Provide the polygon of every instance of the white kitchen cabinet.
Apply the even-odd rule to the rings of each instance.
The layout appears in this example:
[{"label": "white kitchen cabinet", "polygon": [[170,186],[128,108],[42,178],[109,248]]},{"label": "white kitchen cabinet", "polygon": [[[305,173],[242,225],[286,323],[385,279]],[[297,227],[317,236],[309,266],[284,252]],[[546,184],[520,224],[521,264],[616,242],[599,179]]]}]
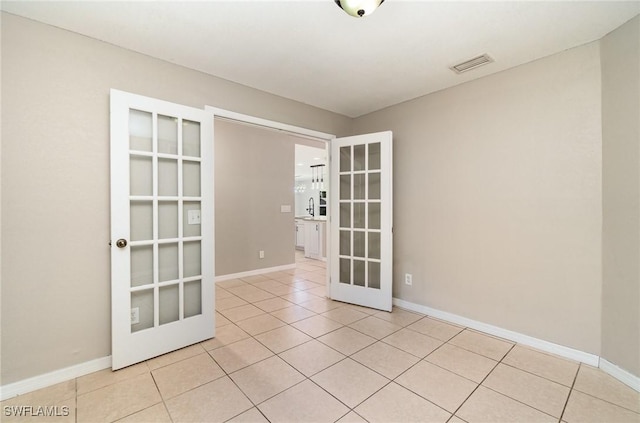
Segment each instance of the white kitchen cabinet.
[{"label": "white kitchen cabinet", "polygon": [[296,249],[304,250],[305,246],[305,222],[296,220],[295,223],[295,245]]},{"label": "white kitchen cabinet", "polygon": [[304,234],[305,256],[306,257],[314,259],[323,259],[324,257],[325,222],[321,221],[306,221]]}]

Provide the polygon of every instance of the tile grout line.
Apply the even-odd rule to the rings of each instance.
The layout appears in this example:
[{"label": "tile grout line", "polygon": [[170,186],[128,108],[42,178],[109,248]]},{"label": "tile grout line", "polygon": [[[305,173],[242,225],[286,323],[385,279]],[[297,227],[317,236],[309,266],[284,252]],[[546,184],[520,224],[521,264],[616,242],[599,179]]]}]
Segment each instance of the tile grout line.
[{"label": "tile grout line", "polygon": [[575,391],[579,393],[606,403],[613,406],[629,411],[640,416],[640,412],[636,411],[618,403],[615,403],[608,400],[583,391],[579,389],[574,387],[578,375],[583,363],[580,363],[580,365],[571,388],[571,392]]},{"label": "tile grout line", "polygon": [[[354,410],[387,387],[392,383],[396,384],[448,413],[450,412],[410,389],[405,387],[397,382],[398,379],[423,361],[468,380],[471,380],[457,373],[426,360],[431,355],[442,348],[446,344],[459,348],[473,354],[496,361],[494,359],[485,355],[451,343],[457,336],[470,329],[463,326],[461,331],[452,336],[446,341],[440,340],[408,327],[426,318],[440,322],[440,320],[427,315],[412,313],[422,317],[417,320],[406,325],[398,324],[380,317],[375,313],[372,314],[364,313],[366,315],[346,324],[323,315],[332,311],[341,309],[348,305],[336,307],[320,312],[307,308],[299,304],[315,301],[319,299],[333,301],[329,299],[310,292],[318,287],[311,287],[304,289],[295,289],[295,292],[306,293],[313,298],[297,303],[295,303],[284,297],[291,294],[278,295],[253,285],[262,282],[274,281],[280,284],[293,287],[293,284],[288,284],[266,276],[265,279],[252,283],[242,280],[242,285],[238,286],[254,288],[273,296],[263,300],[249,301],[236,295],[223,287],[218,287],[233,297],[247,302],[239,307],[250,305],[262,311],[260,315],[249,317],[245,319],[241,319],[236,322],[232,321],[219,311],[215,310],[232,325],[246,334],[247,338],[235,341],[229,344],[223,345],[208,351],[202,344],[205,341],[194,344],[200,345],[202,352],[206,353],[209,357],[222,371],[224,375],[207,382],[201,384],[177,395],[172,398],[182,395],[222,378],[227,377],[249,402],[253,406],[230,418],[233,419],[245,413],[254,408],[268,421],[270,421],[266,416],[257,406],[266,402],[288,390],[305,382],[309,381],[340,403],[346,407],[348,411],[342,416],[338,420],[343,418],[352,412],[356,415],[362,417]],[[381,387],[361,401],[353,407],[349,406],[311,379],[320,373],[346,360],[350,359],[354,362],[375,373],[387,380]],[[254,403],[230,375],[241,371],[249,367],[267,360],[274,357],[277,357],[293,370],[302,375],[302,380],[274,394],[258,403]],[[575,374],[570,387],[563,384],[504,362],[504,361],[519,343],[513,343],[506,353],[501,357],[491,369],[462,402],[449,417],[446,421],[451,421],[454,417],[461,418],[455,415],[477,391],[480,386],[514,401],[527,407],[545,414],[549,414],[533,406],[511,397],[487,386],[483,385],[489,377],[495,372],[497,367],[501,364],[539,378],[559,385],[569,389],[569,393],[567,396],[558,421],[561,422],[567,410],[568,404],[572,395],[577,392],[619,408],[630,411],[636,414],[640,415],[639,413],[624,406],[617,404],[582,391],[576,388],[576,382],[582,368],[582,364],[578,363],[578,369]],[[380,373],[374,369],[354,358],[354,356],[360,352],[381,342],[385,345],[398,349],[418,359],[419,360],[393,378],[390,378]],[[304,374],[291,364],[279,355],[312,341],[317,341],[324,346],[342,355],[341,359],[320,370],[313,374],[308,376]],[[220,365],[212,355],[212,352],[220,348],[226,347],[247,339],[251,339],[261,345],[272,354],[270,356],[262,359],[229,373]],[[422,358],[386,342],[383,340],[403,330],[406,329],[420,335],[435,339],[441,344]],[[320,340],[320,338],[343,329],[348,328],[373,339],[372,343],[361,348],[347,355]],[[289,327],[310,337],[311,339],[277,353],[255,337],[284,327]],[[284,307],[299,307],[312,313],[313,315],[289,323],[284,321],[255,305],[258,302],[263,301],[274,300],[279,299],[291,303],[291,306]],[[366,317],[375,317],[376,319],[400,327],[379,339],[350,326],[368,318]],[[312,336],[292,325],[295,323],[319,316],[339,324],[339,327],[317,336]],[[273,317],[284,323],[282,326],[254,334],[251,334],[243,330],[238,323],[251,318],[265,315]],[[200,353],[177,360],[152,370],[147,364],[147,371],[151,376],[164,408],[170,419],[173,423],[174,419],[169,412],[166,401],[161,393],[153,371],[160,369],[188,360],[199,355]],[[75,398],[75,422],[78,423],[78,394],[79,378],[74,378]],[[119,419],[126,418],[137,413],[147,410],[159,404],[159,402],[143,409],[119,418]],[[122,382],[118,381],[85,393],[85,394]],[[502,339],[488,335],[478,331],[474,331],[481,335],[488,336],[501,341]],[[306,280],[311,283],[319,285],[317,282]],[[317,269],[323,269],[320,265]],[[230,307],[229,310],[237,307]],[[296,277],[294,273],[291,277]],[[281,310],[282,309],[278,309],[273,312]],[[130,377],[136,377],[136,375]]]},{"label": "tile grout line", "polygon": [[75,415],[74,419],[75,423],[78,423],[78,377],[76,377],[75,379],[74,377],[74,382],[75,394],[74,399]]},{"label": "tile grout line", "polygon": [[464,405],[478,389],[495,369],[504,359],[515,347],[516,344],[513,344],[511,347],[496,364],[487,374],[483,379],[462,402],[456,409],[452,415],[456,417],[456,414]]},{"label": "tile grout line", "polygon": [[[374,342],[348,355],[345,354],[344,358],[328,367],[316,373],[317,374],[329,368],[330,368],[347,359],[350,359],[354,362],[379,375],[389,381],[365,398],[355,406],[353,408],[349,406],[334,396],[338,400],[350,409],[350,412],[354,412],[356,414],[361,417],[355,410],[359,406],[388,386],[392,383],[395,383],[404,388],[417,395],[418,394],[401,385],[394,381],[411,368],[418,364],[422,359],[412,354],[407,352],[400,349],[399,350],[418,358],[418,361],[412,365],[407,369],[394,378],[390,378],[365,364],[352,357],[359,352],[376,344],[381,342],[394,348],[397,348],[392,345],[386,343],[382,340],[394,334],[407,327],[408,326],[396,325],[401,327],[380,339],[372,337],[371,335],[362,332],[355,328],[353,328],[348,325],[343,325],[343,327],[347,327],[369,337],[370,337],[376,340]],[[437,407],[442,409],[446,412],[449,412],[438,405],[425,398],[423,398],[427,401]],[[369,315],[360,319],[356,321],[359,321],[365,319],[368,317],[376,317],[374,313],[373,315]],[[379,320],[394,324],[383,319],[377,318]],[[323,387],[318,385],[321,389],[325,389]],[[333,396],[331,393],[325,390],[326,392]],[[342,354],[339,350],[338,352]],[[352,324],[356,322],[352,322]]]},{"label": "tile grout line", "polygon": [[[357,351],[347,356],[356,362],[362,365],[368,369],[384,377],[386,377],[378,372],[374,369],[372,369],[364,364],[352,358],[352,356],[365,349],[379,342],[383,342],[384,343],[383,339],[405,328],[416,322],[412,322],[412,323],[402,326],[404,325],[397,325],[401,327],[397,330],[396,330],[382,338],[381,339],[375,338],[376,340],[374,343],[364,347]],[[454,335],[444,342],[434,350],[432,351],[424,357],[420,359],[413,365],[401,373],[401,374],[394,378],[390,380],[391,381],[384,386],[386,386],[390,383],[394,381],[403,374],[405,373],[416,365],[434,352],[441,348],[444,344],[447,344],[461,333],[469,329],[465,327],[459,332]],[[491,370],[476,387],[463,403],[461,405],[452,415],[453,416],[468,399],[486,379],[490,374],[494,371],[498,364],[502,363],[503,360],[510,351],[514,348],[517,343],[513,343],[515,344],[512,344],[510,349],[503,356],[500,360],[496,362],[496,364]],[[385,321],[388,323],[395,324],[395,323],[389,321],[376,316],[376,314],[371,314],[373,315],[365,316],[355,321],[348,324],[344,324],[341,322],[337,322],[343,325],[342,327],[348,327],[361,333],[368,336],[371,336],[367,334],[363,332],[362,332],[355,328],[352,328],[350,325],[356,322],[361,320],[366,319],[366,317],[372,316],[375,317],[380,320]],[[479,356],[485,357],[489,359],[492,359],[492,357],[488,357],[482,354],[479,354],[476,352],[468,349],[463,346],[456,346],[464,350],[474,354],[478,354]],[[507,397],[518,402],[528,407],[532,408],[541,412],[547,414],[547,413],[543,411],[529,405],[521,402],[515,399],[508,396]],[[317,340],[321,337],[329,333],[333,332],[335,331],[331,331],[327,333],[313,338],[313,339]],[[316,315],[321,315],[330,311],[332,310],[328,310],[321,314],[316,312]],[[429,317],[430,316],[426,315],[419,319],[418,320],[418,321],[426,317],[429,318]],[[494,337],[491,337],[499,341],[502,341],[502,339]],[[331,319],[330,318],[326,316],[321,316],[324,317]],[[491,390],[493,391],[494,390],[490,388],[486,388]],[[484,335],[485,334],[479,333],[480,335]],[[440,408],[443,408],[436,405],[438,404],[434,404]],[[338,330],[342,328],[339,328],[335,330]],[[336,364],[338,363],[334,363],[332,366]],[[430,402],[428,399],[424,399],[426,400]],[[419,334],[420,332],[415,331]],[[496,392],[500,394],[500,393],[496,391],[493,392]],[[452,344],[450,345],[454,345],[456,344]],[[379,392],[379,389],[378,391],[375,392]],[[409,390],[412,392],[414,391]],[[306,319],[301,319],[304,320]],[[411,330],[413,329],[408,329]],[[438,340],[441,341],[443,340]],[[318,341],[321,342],[323,341]],[[341,360],[342,361],[345,359]],[[372,394],[373,395],[376,393]]]},{"label": "tile grout line", "polygon": [[[454,338],[467,329],[465,326],[465,328],[452,337],[448,341],[444,341],[434,338],[443,343],[437,347],[422,358],[395,378],[392,381],[411,392],[446,412],[451,414],[447,421],[451,420],[454,416],[459,418],[455,414],[476,390],[495,368],[500,362],[498,361],[494,367],[485,377],[480,383],[478,383],[468,378],[434,363],[426,360],[426,358],[448,343]],[[395,381],[404,374],[423,361],[469,381],[478,385],[474,389],[453,413],[438,404],[435,403],[427,398],[405,386]],[[488,358],[480,354],[478,354],[472,351],[468,351],[483,357]],[[508,353],[515,345],[511,345],[513,346],[504,355],[505,357]],[[413,332],[420,333],[415,331]],[[427,335],[421,334],[427,336]]]},{"label": "tile grout line", "polygon": [[[528,404],[509,395],[496,390],[483,384],[485,381],[498,366],[500,364],[502,364],[513,368],[517,370],[522,370],[518,368],[504,363],[503,361],[511,350],[518,344],[516,342],[503,357],[497,363],[478,386],[478,388],[481,384],[484,388],[492,391],[500,395],[502,395],[527,407],[535,410],[539,412],[547,415],[553,418],[557,417],[532,405]],[[562,386],[566,387],[566,386],[539,376],[531,373],[534,376],[544,379]],[[568,402],[569,394],[566,401]],[[562,413],[560,419],[562,419]],[[564,414],[564,408],[563,411]]]},{"label": "tile grout line", "polygon": [[[214,357],[209,354],[211,358],[220,368],[224,373],[223,377],[227,377],[249,402],[252,406],[250,409],[244,410],[238,414],[224,421],[228,421],[243,414],[248,411],[252,408],[256,408],[265,418],[268,422],[269,421],[266,417],[258,407],[247,395],[230,375],[231,374],[246,368],[254,364],[256,364],[266,360],[274,356],[274,355],[258,361],[249,365],[236,370],[233,372],[229,373],[216,361]],[[254,337],[250,335],[251,338],[258,342]],[[221,377],[213,380],[218,380],[222,378]],[[210,381],[206,383],[210,383],[214,381]],[[249,339],[248,337],[244,339]],[[239,340],[235,342],[240,342]],[[190,389],[192,390],[196,388]],[[209,351],[206,352],[209,353]],[[204,385],[199,385],[202,386]]]},{"label": "tile grout line", "polygon": [[[261,404],[278,395],[306,381],[309,381],[332,397],[337,401],[345,406],[349,410],[345,415],[352,411],[351,407],[345,404],[340,400],[310,378],[333,366],[347,359],[349,357],[345,355],[327,345],[327,347],[330,348],[344,356],[343,358],[327,367],[316,372],[309,376],[308,376],[297,369],[279,355],[281,353],[275,353],[274,351],[275,356],[284,361],[289,366],[302,375],[305,379],[264,400]],[[314,316],[310,316],[291,323],[284,322],[286,326],[288,326],[303,333],[311,338],[311,339],[281,352],[285,352],[314,341],[320,342],[322,345],[326,345],[317,339],[329,333],[330,333],[338,330],[345,326],[339,322],[342,326],[334,330],[321,335],[317,337],[314,337],[303,331],[293,326],[293,324],[314,317],[321,315],[313,310],[307,309],[299,304],[295,304],[314,313]],[[273,352],[269,347],[260,342],[254,335],[249,335],[270,351]],[[253,405],[258,409],[261,412],[257,405]],[[263,414],[264,418],[270,420]]]},{"label": "tile grout line", "polygon": [[576,381],[582,365],[582,363],[579,363],[578,368],[574,376],[572,384],[570,388],[569,393],[565,402],[562,412],[558,421],[561,422],[563,418],[566,411],[566,408],[573,393]]},{"label": "tile grout line", "polygon": [[[310,376],[304,374],[294,367],[280,356],[279,354],[272,350],[266,345],[265,345],[256,338],[256,335],[261,335],[259,334],[270,332],[279,328],[275,328],[255,335],[249,334],[248,335],[257,342],[261,344],[271,352],[274,354],[272,356],[259,361],[248,366],[243,367],[243,369],[255,364],[264,361],[269,358],[276,357],[283,361],[290,367],[303,376],[304,378],[303,380],[287,388],[282,391],[277,393],[266,399],[259,404],[261,404],[278,395],[308,380],[309,381],[318,387],[341,403],[345,405],[349,411],[345,415],[352,411],[351,407],[345,404],[329,392],[327,391],[312,380],[311,377],[347,359],[349,357],[336,350],[335,351],[345,356],[337,362],[332,364],[326,368],[322,369]],[[341,325],[341,327],[323,334],[319,336],[315,337],[311,336],[307,333],[298,329],[291,324],[317,316],[325,317],[313,310],[307,309],[303,306],[299,306],[314,313],[314,316],[310,316],[292,323],[282,322],[286,325],[282,326],[283,327],[287,326],[299,331],[304,334],[311,337],[311,339],[281,352],[285,352],[302,345],[309,343],[314,340],[321,343],[322,345],[326,345],[317,339],[317,338],[340,329],[345,326],[340,322],[336,322]],[[249,398],[247,396],[224,369],[225,373],[232,381],[236,386],[249,400],[258,411],[269,421],[269,420],[261,411],[258,407],[258,404],[256,404]],[[268,311],[264,314],[271,315]],[[278,296],[274,298],[283,298]],[[241,329],[236,323],[233,323]],[[241,369],[235,370],[240,372]],[[332,321],[334,320],[324,317]],[[326,346],[332,349],[334,349],[329,346]],[[271,317],[276,317],[275,315]],[[296,305],[300,305],[293,303]],[[326,312],[331,310],[327,310]]]},{"label": "tile grout line", "polygon": [[[315,310],[309,310],[315,313],[315,316],[311,316],[307,318],[299,320],[300,321],[306,320],[312,317],[320,316],[335,322],[339,323],[341,327],[335,329],[317,336],[306,342],[297,346],[302,345],[310,342],[314,340],[326,346],[345,356],[340,360],[332,364],[326,368],[321,370],[310,376],[303,375],[306,379],[313,383],[325,392],[347,407],[348,411],[345,415],[350,414],[348,413],[353,412],[359,415],[355,410],[356,407],[363,403],[377,393],[393,382],[394,379],[387,378],[386,376],[381,374],[374,369],[372,369],[364,364],[352,358],[353,355],[364,349],[374,345],[379,342],[384,342],[381,340],[401,330],[407,326],[397,325],[400,329],[395,330],[389,334],[380,339],[373,337],[350,326],[348,326],[352,324],[365,319],[372,316],[377,318],[379,320],[384,321],[391,324],[395,324],[379,318],[375,314],[371,315],[366,315],[361,318],[354,321],[348,324],[348,325],[325,316],[322,316],[323,313],[327,313],[333,310],[337,309],[342,307],[337,307],[332,309],[327,310],[322,313],[315,312]],[[311,377],[320,373],[348,359],[350,359],[356,363],[361,365],[367,369],[381,376],[388,380],[384,385],[364,399],[354,407],[351,407],[336,397],[321,386],[311,379]],[[349,355],[344,354],[340,351],[336,350],[329,345],[325,344],[317,338],[330,334],[337,331],[345,327],[349,327],[349,328],[376,340],[373,343],[362,348],[356,351]],[[295,329],[300,330],[288,323],[286,324],[290,326]],[[284,390],[291,389],[294,385]],[[310,334],[301,331],[307,335]],[[275,355],[279,357],[278,353]],[[343,415],[339,418],[345,417]],[[294,369],[299,372],[295,367]],[[274,395],[275,396],[281,393],[279,393]],[[292,347],[292,349],[296,347]],[[289,363],[286,364],[290,365]]]},{"label": "tile grout line", "polygon": [[[346,325],[341,322],[333,320],[328,317],[322,315],[322,313],[319,313],[314,310],[307,309],[314,313],[316,316],[310,316],[304,319],[297,320],[299,321],[308,319],[312,317],[320,316],[332,321],[336,322],[341,325],[340,327],[328,332],[327,332],[315,337],[311,337],[312,339],[304,343],[298,345],[298,346],[315,340],[341,354],[345,356],[337,362],[332,364],[326,368],[321,370],[310,376],[302,375],[306,378],[297,384],[295,384],[282,391],[283,392],[287,390],[292,388],[305,380],[309,380],[310,381],[333,397],[341,403],[345,405],[349,410],[345,415],[352,411],[357,414],[354,409],[355,407],[352,408],[345,404],[337,398],[334,395],[327,391],[312,380],[311,377],[331,367],[336,365],[341,362],[349,358],[353,361],[361,365],[371,371],[372,371],[388,380],[388,382],[379,389],[366,398],[357,405],[359,405],[391,383],[393,379],[388,378],[375,370],[356,360],[351,357],[352,355],[356,354],[360,351],[373,345],[379,342],[384,342],[381,340],[405,328],[407,326],[396,325],[400,327],[398,329],[385,336],[381,339],[376,338],[372,337],[375,341],[371,344],[364,347],[356,351],[349,355],[346,355],[330,346],[325,344],[321,341],[318,340],[318,338],[336,331],[341,329],[345,327],[350,327],[350,329],[354,330],[364,335],[371,336],[363,332],[359,331],[355,328],[351,328],[349,325]],[[239,371],[250,366],[258,363],[275,356],[282,359],[279,355],[270,349],[255,337],[260,334],[252,334],[247,333],[249,336],[262,345],[275,355],[264,359],[250,365],[237,370],[235,372]],[[374,314],[368,314],[359,319],[349,323],[352,324],[356,322],[367,318],[372,316],[381,321],[383,321],[391,324],[395,324],[395,323],[387,321],[378,317]],[[246,395],[235,382],[231,377],[229,373],[226,372],[226,370],[222,369],[225,373],[225,375],[229,377],[238,388]],[[236,324],[241,321],[247,319],[242,319],[237,322],[233,322],[231,323],[242,330],[243,329]],[[267,401],[271,398],[280,394],[282,392],[278,392],[271,397],[264,400],[260,403]],[[286,326],[290,326],[294,329],[300,330],[296,328],[290,323],[284,322]],[[292,366],[285,360],[283,360],[288,366],[292,367],[296,372],[301,373]],[[323,312],[324,313],[330,312],[332,310],[336,310],[342,307],[335,307],[337,308],[330,309]],[[256,404],[247,397],[252,404],[253,404],[255,408],[259,409]],[[266,333],[279,328],[269,330],[259,333]],[[248,303],[255,306],[254,303],[249,301]],[[309,336],[309,334],[303,331],[302,332]],[[270,315],[270,313],[266,312],[264,314]],[[211,358],[215,361],[215,359],[209,354]],[[273,298],[283,298],[277,296]],[[417,320],[426,317],[424,316]],[[416,364],[421,360],[419,359]],[[299,306],[305,308],[304,306]],[[296,348],[293,347],[289,349]],[[232,295],[236,294],[231,293]],[[220,365],[217,362],[215,363]],[[243,300],[245,299],[240,298]],[[312,289],[314,288],[309,288]],[[321,298],[323,297],[318,297]],[[309,300],[312,301],[314,300]],[[257,316],[252,316],[255,317]]]},{"label": "tile grout line", "polygon": [[[563,383],[561,383],[555,380],[549,379],[549,378],[532,372],[527,370],[508,363],[501,362],[503,365],[522,372],[527,373],[527,374],[544,380],[567,388],[572,389],[572,387]],[[516,346],[521,345],[516,343],[514,346]]]}]

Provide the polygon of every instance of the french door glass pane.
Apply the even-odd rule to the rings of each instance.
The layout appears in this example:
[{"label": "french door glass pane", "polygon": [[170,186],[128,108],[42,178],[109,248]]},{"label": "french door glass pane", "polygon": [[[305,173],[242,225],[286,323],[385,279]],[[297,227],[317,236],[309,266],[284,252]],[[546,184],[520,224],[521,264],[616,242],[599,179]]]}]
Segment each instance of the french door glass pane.
[{"label": "french door glass pane", "polygon": [[368,232],[368,258],[381,259],[380,253],[381,249],[381,238],[379,232]]},{"label": "french door glass pane", "polygon": [[191,242],[185,242],[183,246],[183,277],[188,277],[199,276],[201,273],[201,248],[200,241],[193,241]]},{"label": "french door glass pane", "polygon": [[137,201],[132,201],[130,204],[130,240],[133,241],[149,240],[153,239],[153,207],[152,202],[148,201],[143,202]]},{"label": "french door glass pane", "polygon": [[351,261],[350,259],[340,258],[339,263],[339,282],[341,283],[350,284],[351,282],[351,269],[350,267]]},{"label": "french door glass pane", "polygon": [[369,170],[377,170],[381,169],[381,143],[373,143],[368,145],[369,152],[368,156],[369,160],[368,167]]},{"label": "french door glass pane", "polygon": [[366,147],[367,146],[364,144],[353,146],[353,152],[354,156],[353,165],[353,171],[357,171],[366,170],[365,153]]},{"label": "french door glass pane", "polygon": [[202,309],[201,280],[189,282],[184,284],[184,316],[185,318],[198,315],[202,313]]},{"label": "french door glass pane", "polygon": [[373,262],[368,262],[369,268],[368,277],[369,281],[368,285],[370,289],[371,288],[380,289],[380,262]]},{"label": "french door glass pane", "polygon": [[357,260],[353,259],[353,284],[360,286],[365,286],[365,266],[366,262],[361,260]]},{"label": "french door glass pane", "polygon": [[200,197],[200,162],[183,161],[183,195],[193,197]]},{"label": "french door glass pane", "polygon": [[158,159],[158,196],[178,196],[178,182],[177,178],[178,172],[178,164],[177,160],[169,159]]},{"label": "french door glass pane", "polygon": [[163,201],[158,203],[159,227],[158,229],[159,239],[178,238],[178,203],[173,201]]},{"label": "french door glass pane", "polygon": [[130,254],[131,286],[134,287],[153,283],[153,246],[149,245],[145,246],[132,246]]},{"label": "french door glass pane", "polygon": [[132,155],[130,158],[130,195],[139,196],[151,196],[153,193],[153,181],[152,174],[153,170],[151,157],[136,156]]},{"label": "french door glass pane", "polygon": [[359,203],[354,203],[353,206],[354,210],[353,217],[353,228],[365,228],[365,213],[366,205],[363,201]]},{"label": "french door glass pane", "polygon": [[129,113],[129,149],[132,150],[148,152],[152,152],[152,114],[147,112],[140,111],[131,109]]},{"label": "french door glass pane", "polygon": [[200,157],[200,123],[186,120],[183,120],[182,128],[183,130],[183,155],[194,157]]},{"label": "french door glass pane", "polygon": [[349,231],[340,230],[340,249],[339,254],[342,255],[347,255],[347,256],[351,255],[351,236],[350,238],[351,232]]},{"label": "french door glass pane", "polygon": [[340,150],[340,172],[347,172],[351,171],[351,149],[350,145],[345,147],[341,147]]},{"label": "french door glass pane", "polygon": [[184,202],[183,209],[183,236],[188,237],[197,236],[201,236],[201,224],[189,224],[188,219],[189,211],[200,211],[201,207],[200,202]]},{"label": "french door glass pane", "polygon": [[179,319],[179,287],[178,283],[173,285],[165,286],[159,288],[159,324],[164,324],[176,321]]},{"label": "french door glass pane", "polygon": [[369,173],[368,176],[369,180],[368,191],[368,199],[375,199],[380,200],[381,190],[380,181],[381,173]]},{"label": "french door glass pane", "polygon": [[368,206],[369,229],[380,229],[380,203],[370,202]]},{"label": "french door glass pane", "polygon": [[159,282],[174,280],[178,279],[178,243],[172,243],[170,244],[161,244],[158,246],[159,262]]},{"label": "french door glass pane", "polygon": [[342,228],[350,228],[351,226],[351,204],[349,203],[340,203],[340,221],[339,226]]},{"label": "french door glass pane", "polygon": [[177,118],[168,116],[158,115],[158,152],[168,154],[178,154],[178,131]]},{"label": "french door glass pane", "polygon": [[131,332],[136,332],[145,329],[150,328],[154,326],[154,288],[146,290],[133,292],[131,294],[131,308],[133,309],[138,308],[139,323],[131,323]]},{"label": "french door glass pane", "polygon": [[365,231],[353,231],[353,243],[354,243],[353,247],[354,251],[353,250],[353,255],[359,257],[365,257]]},{"label": "french door glass pane", "polygon": [[353,188],[353,199],[361,200],[365,200],[365,183],[366,174],[353,174],[354,181]]},{"label": "french door glass pane", "polygon": [[350,200],[351,198],[351,175],[340,175],[340,199],[343,200]]}]

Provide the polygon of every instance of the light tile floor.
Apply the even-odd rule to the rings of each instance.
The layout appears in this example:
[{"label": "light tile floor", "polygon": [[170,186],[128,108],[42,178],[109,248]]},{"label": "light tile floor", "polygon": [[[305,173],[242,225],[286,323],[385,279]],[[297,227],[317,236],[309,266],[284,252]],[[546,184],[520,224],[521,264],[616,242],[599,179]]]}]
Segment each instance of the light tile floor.
[{"label": "light tile floor", "polygon": [[640,422],[640,394],[596,368],[551,355],[426,316],[398,309],[387,313],[324,299],[325,263],[306,259],[297,253],[297,269],[217,283],[216,291],[217,337],[116,372],[108,369],[2,402],[2,421],[19,421],[6,415],[7,406],[57,406],[60,413],[68,406],[68,417],[34,417],[31,421],[122,422],[434,422]]}]

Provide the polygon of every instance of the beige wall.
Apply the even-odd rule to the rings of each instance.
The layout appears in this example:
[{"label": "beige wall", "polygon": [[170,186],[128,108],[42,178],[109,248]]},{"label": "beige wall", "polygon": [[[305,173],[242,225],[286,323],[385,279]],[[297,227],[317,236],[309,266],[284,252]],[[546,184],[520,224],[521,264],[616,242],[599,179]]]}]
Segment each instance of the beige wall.
[{"label": "beige wall", "polygon": [[2,364],[1,383],[5,384],[110,355],[109,148],[109,89],[114,88],[201,108],[206,104],[328,133],[345,134],[350,130],[351,119],[252,89],[49,26],[2,13],[2,245]]},{"label": "beige wall", "polygon": [[[215,123],[215,142],[214,147],[215,167],[216,275],[224,275],[294,263],[294,195],[295,143],[301,139],[284,133],[217,119]],[[281,213],[280,205],[290,205],[291,213]],[[265,251],[265,259],[259,259],[259,250]]]},{"label": "beige wall", "polygon": [[[596,42],[355,119],[354,133],[392,129],[394,136],[394,296],[403,299],[595,354],[600,352],[601,235],[602,214],[601,173],[600,77],[599,46]],[[402,284],[404,272],[413,274],[413,286]]]},{"label": "beige wall", "polygon": [[635,374],[640,376],[640,16],[631,21],[601,40],[603,101],[602,115],[603,125],[603,283],[602,308],[602,356],[609,361]]}]

